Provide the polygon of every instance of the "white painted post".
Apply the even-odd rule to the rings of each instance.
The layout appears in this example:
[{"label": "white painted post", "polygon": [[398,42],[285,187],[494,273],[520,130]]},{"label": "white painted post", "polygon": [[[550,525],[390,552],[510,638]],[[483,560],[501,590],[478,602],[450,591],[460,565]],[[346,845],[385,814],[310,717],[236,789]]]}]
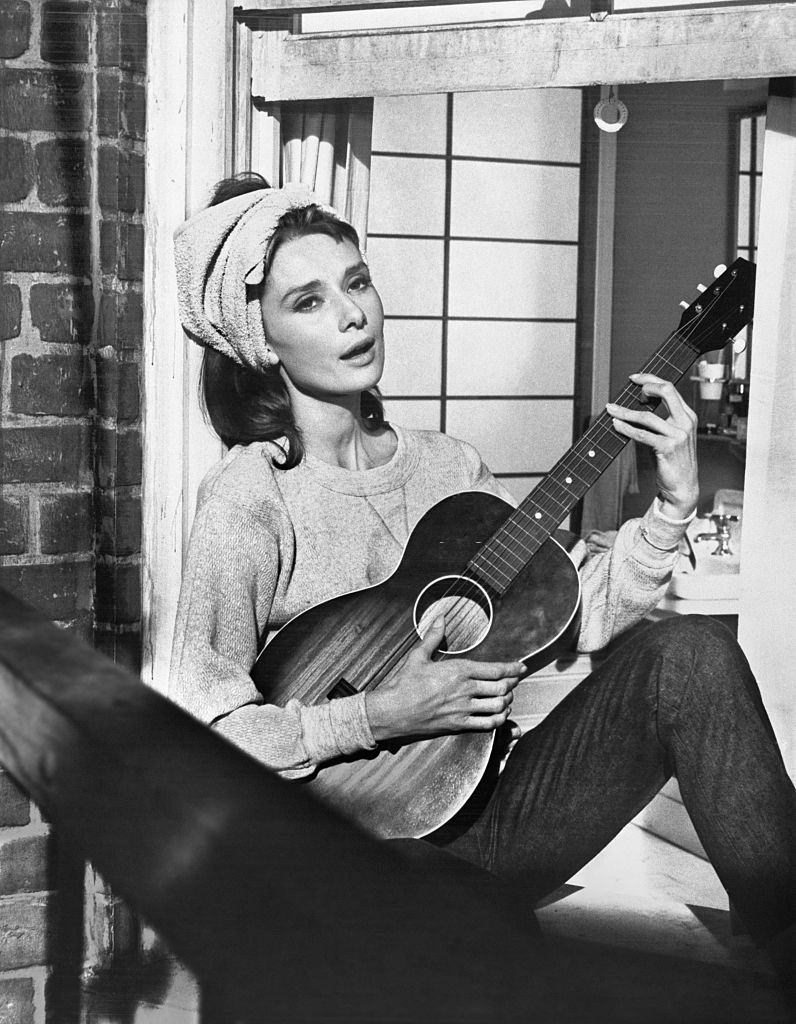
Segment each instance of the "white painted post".
[{"label": "white painted post", "polygon": [[204,423],[197,398],[198,346],[184,338],[178,319],[172,243],[173,232],[186,216],[206,203],[212,184],[226,173],[229,165],[227,122],[231,84],[231,4],[214,0],[149,0],[148,19],[147,145],[146,150],[147,198],[145,216],[146,260],[144,287],[143,422],[144,456],[142,491],[143,681],[167,693],[171,642],[182,571],[183,556],[193,515],[198,484],[207,467],[221,455],[222,445]]},{"label": "white painted post", "polygon": [[796,685],[793,678],[796,661],[796,473],[796,225],[796,79],[772,79],[766,121],[759,236],[744,503],[739,639],[756,675],[791,775],[796,773]]}]

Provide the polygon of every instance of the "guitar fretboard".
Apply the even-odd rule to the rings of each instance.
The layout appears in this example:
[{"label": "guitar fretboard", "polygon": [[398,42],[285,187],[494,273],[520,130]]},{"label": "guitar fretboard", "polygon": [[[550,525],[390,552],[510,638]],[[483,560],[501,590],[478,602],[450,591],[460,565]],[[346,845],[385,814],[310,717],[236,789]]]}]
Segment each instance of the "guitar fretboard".
[{"label": "guitar fretboard", "polygon": [[[548,540],[578,502],[620,453],[629,440],[615,432],[610,415],[603,411],[573,447],[539,483],[471,561],[467,568],[498,594],[503,594],[541,546]],[[675,330],[641,370],[673,383],[679,381],[699,354],[699,350],[684,340],[679,332]],[[629,381],[614,403],[630,409],[653,409],[654,405],[643,399],[641,387]]]}]

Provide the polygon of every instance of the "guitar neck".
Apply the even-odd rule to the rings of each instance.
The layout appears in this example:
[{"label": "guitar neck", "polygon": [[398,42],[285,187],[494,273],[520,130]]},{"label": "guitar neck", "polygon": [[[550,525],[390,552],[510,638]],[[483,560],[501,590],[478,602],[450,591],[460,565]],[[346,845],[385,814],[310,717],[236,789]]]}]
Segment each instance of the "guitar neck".
[{"label": "guitar neck", "polygon": [[[496,592],[502,594],[537,551],[546,542],[589,489],[622,451],[628,440],[617,433],[607,412],[602,412],[592,423],[586,432],[529,494],[501,527],[471,560],[468,569],[476,574]],[[699,355],[699,350],[687,342],[678,331],[674,331],[640,371],[653,374],[672,383],[679,381]],[[613,402],[629,409],[653,408],[643,397],[640,385],[629,382]]]}]

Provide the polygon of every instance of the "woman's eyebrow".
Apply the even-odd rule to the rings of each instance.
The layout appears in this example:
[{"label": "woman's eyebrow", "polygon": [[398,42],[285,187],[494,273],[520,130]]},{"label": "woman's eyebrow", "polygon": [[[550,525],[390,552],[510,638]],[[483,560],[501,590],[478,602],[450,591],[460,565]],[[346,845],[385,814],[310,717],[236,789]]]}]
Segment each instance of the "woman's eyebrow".
[{"label": "woman's eyebrow", "polygon": [[282,297],[283,302],[288,300],[292,296],[296,294],[306,292],[304,291],[320,288],[323,284],[318,278],[289,289]]},{"label": "woman's eyebrow", "polygon": [[[306,292],[306,291],[321,288],[323,284],[322,280],[316,279],[289,289],[282,297],[281,301],[286,302],[294,295]],[[367,266],[362,259],[350,265],[345,270],[344,277],[348,277],[363,270],[367,270]]]}]

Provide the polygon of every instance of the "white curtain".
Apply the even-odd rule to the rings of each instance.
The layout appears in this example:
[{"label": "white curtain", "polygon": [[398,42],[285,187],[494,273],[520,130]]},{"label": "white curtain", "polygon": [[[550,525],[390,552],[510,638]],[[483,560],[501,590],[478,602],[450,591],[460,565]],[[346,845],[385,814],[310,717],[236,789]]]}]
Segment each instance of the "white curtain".
[{"label": "white curtain", "polygon": [[303,183],[313,189],[323,201],[331,205],[356,228],[364,249],[366,243],[370,169],[373,101],[369,98],[341,102],[283,103],[281,109],[282,151],[282,183]]}]

